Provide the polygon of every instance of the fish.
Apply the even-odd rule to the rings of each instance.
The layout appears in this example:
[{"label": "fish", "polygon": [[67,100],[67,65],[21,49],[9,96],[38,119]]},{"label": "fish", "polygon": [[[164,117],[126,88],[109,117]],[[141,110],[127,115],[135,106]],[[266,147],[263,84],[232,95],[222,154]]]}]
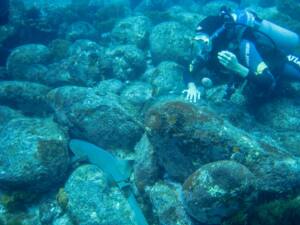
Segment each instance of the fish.
[{"label": "fish", "polygon": [[76,158],[81,159],[86,159],[92,164],[97,166],[116,183],[126,198],[133,212],[136,221],[138,225],[148,225],[147,221],[143,214],[143,213],[138,204],[133,193],[129,179],[132,172],[132,168],[133,160],[122,160],[115,157],[107,151],[95,145],[90,143],[83,140],[76,139],[72,139],[69,143],[69,148],[74,154]]}]

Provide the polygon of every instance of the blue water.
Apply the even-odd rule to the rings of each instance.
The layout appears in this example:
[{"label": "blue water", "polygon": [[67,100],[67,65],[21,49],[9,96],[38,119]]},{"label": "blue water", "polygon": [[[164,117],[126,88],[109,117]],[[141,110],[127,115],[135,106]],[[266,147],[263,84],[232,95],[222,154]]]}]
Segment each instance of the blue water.
[{"label": "blue water", "polygon": [[[272,1],[268,0],[96,0],[1,0],[0,5],[0,225],[146,225],[300,225],[300,154],[299,150],[300,136],[299,86],[300,76],[299,35],[300,29],[300,2],[289,0]],[[80,139],[80,149],[68,144],[74,139]]]}]

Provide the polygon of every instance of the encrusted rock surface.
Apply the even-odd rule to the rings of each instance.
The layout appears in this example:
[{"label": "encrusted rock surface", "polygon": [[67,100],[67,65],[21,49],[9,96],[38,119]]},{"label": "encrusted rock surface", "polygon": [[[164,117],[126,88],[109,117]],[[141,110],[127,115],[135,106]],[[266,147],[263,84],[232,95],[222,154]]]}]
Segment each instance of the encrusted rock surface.
[{"label": "encrusted rock surface", "polygon": [[54,184],[62,181],[67,174],[67,170],[69,166],[69,158],[67,146],[68,142],[68,137],[60,127],[50,119],[40,119],[18,118],[10,121],[4,125],[0,131],[0,140],[1,144],[0,149],[0,186],[13,190],[30,190],[34,192],[45,191],[51,189]]}]

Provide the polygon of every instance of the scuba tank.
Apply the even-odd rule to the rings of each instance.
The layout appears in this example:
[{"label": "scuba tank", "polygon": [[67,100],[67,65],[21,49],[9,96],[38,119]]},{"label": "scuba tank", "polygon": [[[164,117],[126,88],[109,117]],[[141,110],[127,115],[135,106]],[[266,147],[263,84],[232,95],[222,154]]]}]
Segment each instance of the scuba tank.
[{"label": "scuba tank", "polygon": [[239,25],[251,29],[255,32],[259,32],[267,37],[275,44],[278,49],[285,50],[289,51],[296,48],[300,46],[300,38],[298,34],[264,19],[260,19],[254,12],[241,10],[242,13],[245,13],[241,16],[246,20],[242,23],[235,20],[240,16],[236,13],[230,11],[232,10],[225,6],[222,6],[219,15],[223,16],[228,22],[226,23],[233,25]]},{"label": "scuba tank", "polygon": [[296,48],[300,46],[300,39],[298,34],[275,24],[269,21],[266,20],[256,21],[254,29],[256,29],[261,32],[269,36],[274,42],[278,48],[285,50],[291,50]]}]

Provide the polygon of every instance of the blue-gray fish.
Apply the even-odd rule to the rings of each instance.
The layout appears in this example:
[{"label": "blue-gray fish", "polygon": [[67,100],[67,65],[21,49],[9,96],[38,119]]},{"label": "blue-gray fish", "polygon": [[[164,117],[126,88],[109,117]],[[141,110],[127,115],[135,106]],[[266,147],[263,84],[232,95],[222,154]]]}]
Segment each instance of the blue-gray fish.
[{"label": "blue-gray fish", "polygon": [[129,179],[132,169],[132,161],[128,161],[119,159],[115,157],[107,151],[97,146],[81,140],[74,139],[70,141],[69,146],[71,150],[75,155],[75,157],[79,158],[88,158],[89,162],[97,166],[105,173],[112,178],[114,182],[115,182],[125,195],[130,206],[133,211],[136,221],[138,225],[148,225],[148,224],[140,208],[130,187]]}]

